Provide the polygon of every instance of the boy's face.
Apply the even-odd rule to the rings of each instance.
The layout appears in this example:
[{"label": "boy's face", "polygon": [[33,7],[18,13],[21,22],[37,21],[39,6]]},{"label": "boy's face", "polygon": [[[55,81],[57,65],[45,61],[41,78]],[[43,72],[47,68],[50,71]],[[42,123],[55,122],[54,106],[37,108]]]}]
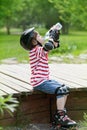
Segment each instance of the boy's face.
[{"label": "boy's face", "polygon": [[44,42],[44,38],[38,33],[37,32],[37,37],[36,38],[39,43],[43,44]]}]

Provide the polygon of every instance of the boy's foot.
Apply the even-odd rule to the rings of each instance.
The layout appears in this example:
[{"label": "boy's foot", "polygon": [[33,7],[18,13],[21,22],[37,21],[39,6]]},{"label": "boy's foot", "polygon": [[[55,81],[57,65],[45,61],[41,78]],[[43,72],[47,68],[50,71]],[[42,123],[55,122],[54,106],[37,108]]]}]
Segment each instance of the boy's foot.
[{"label": "boy's foot", "polygon": [[69,118],[65,110],[63,111],[64,110],[60,111],[57,111],[55,115],[54,114],[54,119],[52,123],[52,124],[56,126],[59,125],[65,127],[72,127],[77,125],[77,123]]}]

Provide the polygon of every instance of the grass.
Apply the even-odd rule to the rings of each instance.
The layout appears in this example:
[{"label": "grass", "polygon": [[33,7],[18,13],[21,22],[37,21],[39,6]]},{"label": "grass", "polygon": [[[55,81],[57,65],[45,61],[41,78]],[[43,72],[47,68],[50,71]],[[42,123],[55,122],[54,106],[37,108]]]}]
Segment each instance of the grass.
[{"label": "grass", "polygon": [[86,48],[87,44],[87,32],[73,32],[68,35],[61,35],[60,39],[61,43],[61,47],[58,49],[55,50],[57,51],[53,50],[52,55],[54,53],[55,54],[56,52],[56,55],[58,51],[61,55],[61,53],[64,54],[69,54],[70,53],[74,55],[79,55],[81,53],[87,53],[87,46]]},{"label": "grass", "polygon": [[16,57],[18,61],[22,61],[23,59],[28,60],[27,56],[28,58],[27,54],[28,55],[26,51],[24,51],[20,45],[20,36],[18,35],[0,35],[0,60],[8,58]]},{"label": "grass", "polygon": [[[71,54],[74,55],[79,55],[81,53],[87,53],[87,32],[72,32],[68,35],[62,35],[60,36],[61,46],[59,49],[52,50],[49,55],[51,56],[56,55],[56,56],[63,55]],[[14,33],[16,32],[13,29],[14,36],[13,34],[9,35],[6,35],[1,29],[0,36],[0,62],[3,59],[10,58],[14,58],[12,57],[18,58],[16,59],[20,62],[22,62],[26,60],[27,62],[29,61],[28,56],[28,52],[23,49],[20,45],[20,35]],[[42,33],[43,35],[43,31],[45,34],[45,31],[47,30],[43,29]],[[37,29],[39,30],[40,33],[41,31],[41,29]]]}]

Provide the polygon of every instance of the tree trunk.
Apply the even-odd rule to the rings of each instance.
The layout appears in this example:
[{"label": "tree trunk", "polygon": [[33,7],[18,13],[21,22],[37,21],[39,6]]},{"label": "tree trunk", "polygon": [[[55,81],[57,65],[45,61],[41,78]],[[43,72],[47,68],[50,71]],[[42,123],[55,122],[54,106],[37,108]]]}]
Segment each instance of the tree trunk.
[{"label": "tree trunk", "polygon": [[10,25],[11,27],[10,22],[10,20],[7,16],[6,21],[6,26],[7,34],[10,35],[11,34],[10,31]]},{"label": "tree trunk", "polygon": [[23,31],[27,30],[26,29],[26,24],[27,23],[23,22],[22,27]]},{"label": "tree trunk", "polygon": [[7,34],[10,35],[11,34],[10,31],[10,27],[8,26],[6,27],[7,31]]},{"label": "tree trunk", "polygon": [[67,23],[62,23],[63,28],[62,29],[62,33],[65,34],[69,34],[69,24]]}]

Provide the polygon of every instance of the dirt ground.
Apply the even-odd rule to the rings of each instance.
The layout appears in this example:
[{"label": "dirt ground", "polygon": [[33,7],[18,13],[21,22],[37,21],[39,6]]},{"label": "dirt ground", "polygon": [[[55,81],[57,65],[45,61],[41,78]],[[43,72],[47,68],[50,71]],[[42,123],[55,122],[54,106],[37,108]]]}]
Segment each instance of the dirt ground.
[{"label": "dirt ground", "polygon": [[3,129],[5,130],[50,130],[50,128],[49,124],[30,124],[28,125],[27,125],[23,127],[7,127]]}]

